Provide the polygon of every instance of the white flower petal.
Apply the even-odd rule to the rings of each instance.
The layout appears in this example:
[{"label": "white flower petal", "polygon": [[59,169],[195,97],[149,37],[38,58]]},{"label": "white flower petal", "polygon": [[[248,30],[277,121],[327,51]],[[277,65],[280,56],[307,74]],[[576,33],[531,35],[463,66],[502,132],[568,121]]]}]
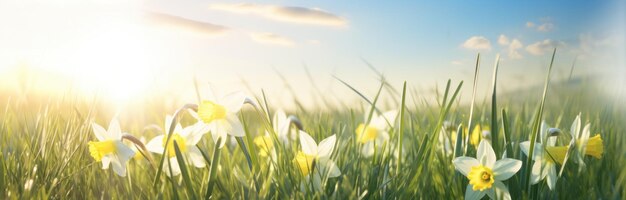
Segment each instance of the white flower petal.
[{"label": "white flower petal", "polygon": [[322,181],[322,177],[318,174],[320,173],[315,173],[312,177],[312,182],[313,186],[316,191],[321,191],[323,188]]},{"label": "white flower petal", "polygon": [[341,176],[341,172],[340,170],[334,161],[329,159],[320,159],[320,165],[324,166],[324,168],[320,171],[323,171],[325,176],[327,173],[329,178]]},{"label": "white flower petal", "polygon": [[236,115],[227,115],[227,119],[226,119],[230,125],[231,128],[229,132],[227,133],[229,134],[236,137],[243,137],[245,136],[245,132],[242,124],[239,119]]},{"label": "white flower petal", "polygon": [[389,133],[386,131],[381,131],[378,135],[378,137],[376,139],[377,145],[382,146],[384,142],[388,141],[389,139]]},{"label": "white flower petal", "polygon": [[[543,152],[542,144],[537,142],[538,143],[535,143],[533,160],[539,160],[542,158]],[[520,147],[522,151],[525,155],[529,156],[530,142],[531,141],[520,142]]]},{"label": "white flower petal", "polygon": [[494,164],[493,171],[495,180],[502,181],[502,180],[506,180],[513,176],[516,172],[517,173],[522,166],[522,161],[514,159],[506,158],[504,159],[499,160]]},{"label": "white flower petal", "polygon": [[119,160],[119,161],[123,166],[125,168],[127,163],[130,159],[134,157],[135,153],[135,151],[131,148],[127,146],[120,141],[117,141],[116,144],[117,152],[117,156]]},{"label": "white flower petal", "polygon": [[188,147],[188,154],[187,158],[195,167],[199,168],[203,168],[207,165],[206,164],[201,152],[200,151],[196,146],[192,146]]},{"label": "white flower petal", "polygon": [[469,172],[470,172],[472,167],[480,165],[479,161],[477,159],[469,157],[458,157],[453,160],[453,163],[455,167],[459,172],[465,176],[468,176]]},{"label": "white flower petal", "polygon": [[547,145],[550,146],[555,146],[557,141],[557,137],[555,136],[551,136],[549,137],[548,137],[547,141]]},{"label": "white flower petal", "polygon": [[494,188],[496,195],[496,199],[501,200],[511,200],[511,197],[508,188],[503,183],[499,181],[495,181],[494,184]]},{"label": "white flower petal", "polygon": [[374,118],[370,124],[379,129],[384,130],[389,129],[391,124],[392,127],[395,123],[395,120],[398,112],[396,110],[392,110],[386,112],[381,115]]},{"label": "white flower petal", "polygon": [[577,115],[577,116],[572,124],[570,131],[570,133],[572,137],[572,139],[578,139],[579,137],[580,130],[581,126],[581,122],[580,115],[581,114]]},{"label": "white flower petal", "polygon": [[310,155],[317,155],[318,151],[318,147],[315,141],[310,135],[303,131],[299,131],[301,146],[302,146],[302,150],[305,154]]},{"label": "white flower petal", "polygon": [[154,153],[162,154],[164,150],[163,144],[164,136],[165,135],[160,135],[158,136],[157,136],[148,142],[146,145],[147,150]]},{"label": "white flower petal", "polygon": [[489,198],[489,199],[496,200],[497,200],[495,189],[495,188],[492,187],[492,188],[485,190],[486,193]]},{"label": "white flower petal", "polygon": [[487,191],[473,190],[471,183],[470,185],[469,183],[466,189],[465,196],[465,200],[479,200],[483,197],[485,196],[486,192]]},{"label": "white flower petal", "polygon": [[121,139],[122,135],[122,134],[119,122],[117,118],[113,118],[110,123],[108,128],[108,132],[110,137],[109,139]]},{"label": "white flower petal", "polygon": [[[170,161],[166,160],[163,166],[164,167],[163,170],[167,176],[176,176],[180,174],[180,167],[176,157],[172,157],[168,160]],[[171,168],[171,175],[170,172],[170,166]]]},{"label": "white flower petal", "polygon": [[584,150],[586,146],[588,140],[590,136],[590,124],[586,124],[586,126],[584,127],[580,137],[579,140],[581,144],[581,149]]},{"label": "white flower petal", "polygon": [[364,144],[362,148],[362,153],[364,157],[371,157],[374,153],[375,149],[374,142],[368,142]]},{"label": "white flower petal", "polygon": [[243,92],[233,92],[221,98],[219,102],[218,103],[226,108],[227,112],[232,113],[236,113],[240,111],[247,97],[246,96]]},{"label": "white flower petal", "polygon": [[536,184],[537,183],[543,179],[543,177],[541,173],[542,162],[540,161],[535,161],[532,167],[530,179],[532,184]]},{"label": "white flower petal", "polygon": [[320,157],[330,157],[334,149],[334,148],[336,141],[336,135],[334,134],[329,137],[321,141],[318,146],[318,150],[317,155]]},{"label": "white flower petal", "polygon": [[[223,120],[218,120],[220,121],[215,121],[209,124],[209,127],[214,143],[220,147],[218,148],[222,148],[226,142],[227,137],[227,133],[225,129],[225,128],[220,127],[225,123],[220,122]],[[219,138],[221,138],[221,141],[218,145],[217,143]]]},{"label": "white flower petal", "polygon": [[272,123],[274,130],[279,130],[283,124],[284,125],[288,121],[285,113],[282,109],[277,109],[273,116]]},{"label": "white flower petal", "polygon": [[111,138],[108,132],[101,126],[95,123],[92,123],[92,127],[94,134],[99,141],[103,141],[108,139]]},{"label": "white flower petal", "polygon": [[554,190],[557,180],[557,173],[554,165],[550,164],[549,165],[545,166],[549,168],[549,171],[546,178],[547,179],[547,183],[549,187],[550,190]]},{"label": "white flower petal", "polygon": [[117,156],[112,156],[111,159],[111,163],[113,167],[113,171],[117,174],[122,177],[125,177],[126,175],[126,169],[124,164],[122,163],[121,162]]},{"label": "white flower petal", "polygon": [[110,156],[112,155],[105,155],[107,156],[103,156],[101,160],[102,164],[102,169],[108,169],[110,165],[111,160]]},{"label": "white flower petal", "polygon": [[487,167],[492,168],[496,161],[496,156],[494,151],[490,144],[487,140],[481,140],[478,147],[477,154],[477,158],[481,164]]},{"label": "white flower petal", "polygon": [[203,135],[207,133],[210,129],[208,125],[202,122],[197,122],[197,123],[191,126],[186,127],[183,132],[186,132],[186,144],[189,145],[196,145],[201,139]]}]

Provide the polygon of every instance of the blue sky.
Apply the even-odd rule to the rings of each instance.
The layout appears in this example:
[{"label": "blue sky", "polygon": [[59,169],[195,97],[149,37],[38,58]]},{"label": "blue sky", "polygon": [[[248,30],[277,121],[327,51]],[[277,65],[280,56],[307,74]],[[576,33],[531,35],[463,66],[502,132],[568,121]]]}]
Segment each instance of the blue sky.
[{"label": "blue sky", "polygon": [[[71,77],[79,82],[92,82],[89,87],[105,87],[111,93],[126,91],[118,95],[127,99],[142,90],[158,88],[188,88],[194,77],[202,83],[209,83],[225,91],[243,89],[242,79],[252,85],[252,90],[268,89],[280,96],[286,89],[276,73],[284,74],[290,83],[308,93],[311,89],[303,66],[307,65],[319,87],[341,94],[346,90],[332,78],[333,74],[367,91],[376,90],[376,75],[365,66],[363,58],[383,72],[392,83],[398,85],[405,80],[416,87],[432,88],[436,84],[443,84],[448,78],[469,81],[477,52],[483,55],[481,72],[486,83],[497,53],[502,57],[502,78],[507,79],[508,88],[524,87],[539,80],[545,68],[552,48],[558,47],[557,71],[566,72],[576,56],[580,67],[577,76],[600,71],[597,66],[612,69],[620,66],[620,62],[606,62],[607,58],[614,61],[615,48],[623,47],[623,3],[604,1],[409,1],[396,2],[376,1],[246,1],[236,2],[176,1],[65,1],[44,2],[29,1],[4,1],[0,3],[0,24],[8,30],[0,34],[0,42],[7,44],[0,48],[0,69],[8,74],[12,66],[26,65]],[[111,78],[120,80],[126,84],[110,84]]]}]

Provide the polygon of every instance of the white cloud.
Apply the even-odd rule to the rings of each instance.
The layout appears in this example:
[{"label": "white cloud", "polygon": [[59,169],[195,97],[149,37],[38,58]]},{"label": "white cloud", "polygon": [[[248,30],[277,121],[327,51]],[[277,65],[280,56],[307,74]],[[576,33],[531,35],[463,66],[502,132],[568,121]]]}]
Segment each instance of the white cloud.
[{"label": "white cloud", "polygon": [[463,48],[474,50],[491,50],[491,44],[489,40],[482,36],[474,36],[466,40],[462,45]]},{"label": "white cloud", "polygon": [[145,15],[149,21],[157,25],[173,28],[211,35],[219,35],[226,32],[230,29],[225,26],[199,21],[194,20],[172,15],[162,13],[150,12],[146,12]]},{"label": "white cloud", "polygon": [[530,22],[526,22],[526,26],[527,28],[531,28],[535,26],[535,24],[534,23],[529,21]]},{"label": "white cloud", "polygon": [[240,14],[253,14],[274,20],[295,23],[319,25],[332,26],[345,26],[348,22],[346,19],[324,10],[317,8],[295,7],[271,5],[265,5],[249,3],[241,3],[237,4],[214,4],[209,6],[210,9],[219,10]]},{"label": "white cloud", "polygon": [[620,47],[623,48],[624,40],[623,36],[617,35],[594,36],[588,33],[586,34],[579,34],[579,46],[571,51],[580,56],[578,57],[583,59],[587,58],[596,57],[600,57],[604,55],[615,54],[615,52],[619,52],[618,50]]},{"label": "white cloud", "polygon": [[502,34],[501,34],[498,39],[498,43],[501,45],[506,46],[504,45],[509,45],[509,42],[510,44],[509,38]]},{"label": "white cloud", "polygon": [[263,32],[252,32],[254,33],[250,33],[250,37],[255,41],[259,43],[283,46],[293,46],[295,43],[290,39],[273,33]]},{"label": "white cloud", "polygon": [[548,22],[543,24],[542,24],[537,27],[537,31],[544,32],[548,32],[553,30],[555,26],[554,25],[554,24]]},{"label": "white cloud", "polygon": [[560,47],[564,47],[566,44],[564,42],[547,39],[546,40],[540,41],[527,46],[526,49],[530,54],[537,55],[542,55],[553,50],[555,48]]},{"label": "white cloud", "polygon": [[523,57],[522,56],[520,52],[517,50],[522,48],[525,46],[517,39],[513,39],[510,44],[508,48],[508,54],[509,58],[515,59],[519,59]]}]

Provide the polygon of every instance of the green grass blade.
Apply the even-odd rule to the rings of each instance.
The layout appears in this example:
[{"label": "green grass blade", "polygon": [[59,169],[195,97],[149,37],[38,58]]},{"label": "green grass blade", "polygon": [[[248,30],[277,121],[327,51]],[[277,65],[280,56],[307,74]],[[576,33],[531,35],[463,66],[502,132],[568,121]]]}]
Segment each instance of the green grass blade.
[{"label": "green grass blade", "polygon": [[475,99],[477,87],[477,80],[479,72],[480,60],[480,52],[477,56],[474,73],[473,83],[472,90],[472,95],[470,105],[470,110],[469,114],[467,127],[468,133],[466,138],[465,139],[465,146],[464,150],[463,155],[467,154],[468,147],[470,143],[469,142],[470,134],[473,128],[472,126],[475,103]]},{"label": "green grass blade", "polygon": [[[406,89],[406,80],[403,84],[402,97],[400,109],[400,123],[398,131],[399,132],[398,141],[398,155],[397,168],[401,168],[402,158],[402,153],[404,136],[405,118],[404,120],[405,115],[405,111]],[[398,171],[400,170],[395,170]]]},{"label": "green grass blade", "polygon": [[499,123],[497,113],[498,113],[497,106],[497,77],[499,65],[500,56],[498,55],[497,54],[496,60],[494,66],[492,81],[492,85],[491,118],[491,133],[492,141],[491,143],[495,152],[497,156],[501,156],[502,149],[500,146],[500,140],[499,136],[498,123]]},{"label": "green grass blade", "polygon": [[[211,197],[213,189],[214,186],[216,181],[217,169],[219,165],[219,163],[221,148],[219,148],[219,145],[215,145],[213,155],[213,159],[211,163],[212,164],[210,168],[209,175],[209,182],[207,185],[207,187],[205,195],[205,199],[209,199]],[[216,143],[216,144],[220,144],[222,138],[219,138]]]},{"label": "green grass blade", "polygon": [[531,188],[532,184],[530,182],[530,177],[532,169],[532,160],[534,153],[534,149],[537,139],[537,135],[539,135],[543,112],[544,107],[548,89],[550,78],[550,76],[552,69],[556,52],[556,47],[553,52],[552,56],[547,75],[546,76],[543,92],[540,104],[535,116],[533,123],[530,143],[529,152],[526,163],[525,169],[525,175],[524,179],[527,186],[527,192],[530,196],[531,192]]},{"label": "green grass blade", "polygon": [[176,158],[178,162],[179,167],[181,171],[181,174],[185,183],[185,187],[187,191],[187,193],[191,195],[191,199],[198,199],[195,192],[194,191],[193,186],[187,166],[185,159],[182,154],[178,145],[177,141],[173,141]]}]

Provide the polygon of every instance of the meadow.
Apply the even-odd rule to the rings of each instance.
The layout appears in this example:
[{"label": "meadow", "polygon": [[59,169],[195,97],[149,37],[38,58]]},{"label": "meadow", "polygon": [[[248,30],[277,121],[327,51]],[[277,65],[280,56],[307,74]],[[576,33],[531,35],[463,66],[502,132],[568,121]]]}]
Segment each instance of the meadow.
[{"label": "meadow", "polygon": [[[345,83],[362,102],[320,109],[301,106],[280,114],[281,107],[261,91],[243,96],[214,100],[199,98],[197,102],[179,105],[170,105],[159,99],[146,99],[142,104],[113,116],[99,99],[87,100],[70,96],[54,98],[32,94],[2,94],[0,116],[0,199],[7,199],[341,199],[462,199],[470,189],[478,192],[472,198],[491,198],[507,199],[506,190],[512,199],[623,199],[626,192],[626,140],[622,135],[626,131],[624,107],[603,94],[603,86],[586,76],[552,82],[551,65],[545,67],[545,85],[499,94],[496,87],[507,84],[506,80],[497,80],[497,66],[479,66],[483,68],[495,68],[489,96],[459,95],[462,87],[475,88],[476,79],[463,82],[450,79],[445,86],[437,88],[437,102],[426,101],[408,84],[391,86],[381,74],[380,85],[375,95],[366,94]],[[109,124],[119,118],[121,132]],[[462,166],[472,162],[480,163],[480,167],[468,168]],[[533,172],[535,161],[540,163],[538,170],[547,172]],[[103,170],[102,161],[113,162]],[[529,144],[530,153],[521,149]],[[102,135],[117,132],[110,138]]]}]

